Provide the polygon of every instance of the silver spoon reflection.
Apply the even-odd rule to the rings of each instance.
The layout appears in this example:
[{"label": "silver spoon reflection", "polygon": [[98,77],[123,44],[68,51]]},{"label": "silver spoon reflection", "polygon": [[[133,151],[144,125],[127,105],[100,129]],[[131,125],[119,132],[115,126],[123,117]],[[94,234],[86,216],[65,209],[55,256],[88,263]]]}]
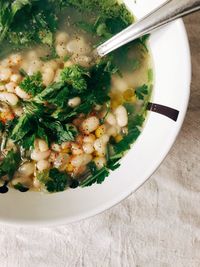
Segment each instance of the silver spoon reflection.
[{"label": "silver spoon reflection", "polygon": [[98,47],[97,47],[96,51],[99,56],[102,57],[109,53],[126,44],[136,39],[152,32],[158,29],[172,21],[179,18],[196,11],[200,10],[200,0],[168,0],[163,4],[155,10],[136,23],[130,26],[107,41]]}]

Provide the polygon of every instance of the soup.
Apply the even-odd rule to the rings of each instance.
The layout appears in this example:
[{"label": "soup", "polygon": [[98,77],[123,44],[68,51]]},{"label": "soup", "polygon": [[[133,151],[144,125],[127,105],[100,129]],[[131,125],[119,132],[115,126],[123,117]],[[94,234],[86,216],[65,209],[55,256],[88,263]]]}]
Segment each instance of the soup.
[{"label": "soup", "polygon": [[120,160],[139,136],[146,116],[146,108],[152,87],[152,72],[150,56],[146,42],[147,37],[137,40],[102,59],[98,58],[95,51],[96,46],[132,23],[134,19],[124,6],[114,1],[78,1],[74,0],[58,1],[38,1],[28,2],[20,1],[6,1],[4,9],[10,16],[9,20],[3,19],[0,12],[0,46],[1,50],[0,73],[0,117],[1,155],[0,170],[1,193],[8,192],[8,185],[24,193],[29,190],[49,192],[59,192],[69,188],[73,188],[90,186],[95,183],[101,184],[109,174],[110,170],[114,171],[120,164]]}]

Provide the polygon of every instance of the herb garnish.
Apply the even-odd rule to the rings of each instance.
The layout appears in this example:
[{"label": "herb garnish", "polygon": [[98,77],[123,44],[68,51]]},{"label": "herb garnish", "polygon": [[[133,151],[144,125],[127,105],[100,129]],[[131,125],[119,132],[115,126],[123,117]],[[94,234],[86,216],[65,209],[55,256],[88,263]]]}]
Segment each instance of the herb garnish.
[{"label": "herb garnish", "polygon": [[47,191],[52,193],[55,192],[60,192],[65,190],[68,184],[69,175],[65,172],[61,172],[57,169],[53,168],[48,171],[39,172],[37,175],[37,179],[46,187]]}]

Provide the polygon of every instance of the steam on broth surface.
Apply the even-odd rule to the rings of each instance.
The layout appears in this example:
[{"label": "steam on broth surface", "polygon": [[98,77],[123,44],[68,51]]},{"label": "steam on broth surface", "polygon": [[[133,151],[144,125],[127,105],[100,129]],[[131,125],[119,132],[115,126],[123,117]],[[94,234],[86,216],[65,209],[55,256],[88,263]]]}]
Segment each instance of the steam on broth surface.
[{"label": "steam on broth surface", "polygon": [[[90,186],[94,183],[102,183],[109,174],[109,171],[117,168],[120,160],[140,134],[146,115],[146,105],[151,94],[152,82],[152,73],[150,56],[146,44],[146,38],[140,39],[122,48],[102,59],[98,58],[94,52],[96,46],[130,24],[134,20],[124,6],[106,1],[72,1],[48,1],[51,9],[47,10],[37,1],[27,6],[23,7],[15,15],[20,25],[10,24],[7,30],[7,38],[0,30],[0,37],[2,50],[0,65],[0,105],[1,159],[0,168],[1,186],[0,190],[3,194],[8,185],[22,192],[30,190],[52,192],[58,192],[70,188]],[[19,18],[20,12],[27,12],[26,7],[31,13],[27,18],[28,31]],[[7,10],[12,10],[12,2]],[[90,11],[95,8],[95,14]],[[38,27],[37,22],[43,25]]]}]

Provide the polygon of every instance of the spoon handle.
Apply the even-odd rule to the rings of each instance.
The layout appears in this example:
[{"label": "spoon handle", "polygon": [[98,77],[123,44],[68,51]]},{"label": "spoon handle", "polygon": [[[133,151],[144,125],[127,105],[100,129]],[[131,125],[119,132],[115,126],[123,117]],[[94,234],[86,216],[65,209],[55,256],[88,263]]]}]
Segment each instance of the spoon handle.
[{"label": "spoon handle", "polygon": [[97,49],[97,53],[102,57],[120,47],[146,34],[148,34],[172,21],[188,14],[196,11],[200,9],[200,0],[168,0],[158,8],[134,24],[130,26],[107,41],[101,45]]}]

